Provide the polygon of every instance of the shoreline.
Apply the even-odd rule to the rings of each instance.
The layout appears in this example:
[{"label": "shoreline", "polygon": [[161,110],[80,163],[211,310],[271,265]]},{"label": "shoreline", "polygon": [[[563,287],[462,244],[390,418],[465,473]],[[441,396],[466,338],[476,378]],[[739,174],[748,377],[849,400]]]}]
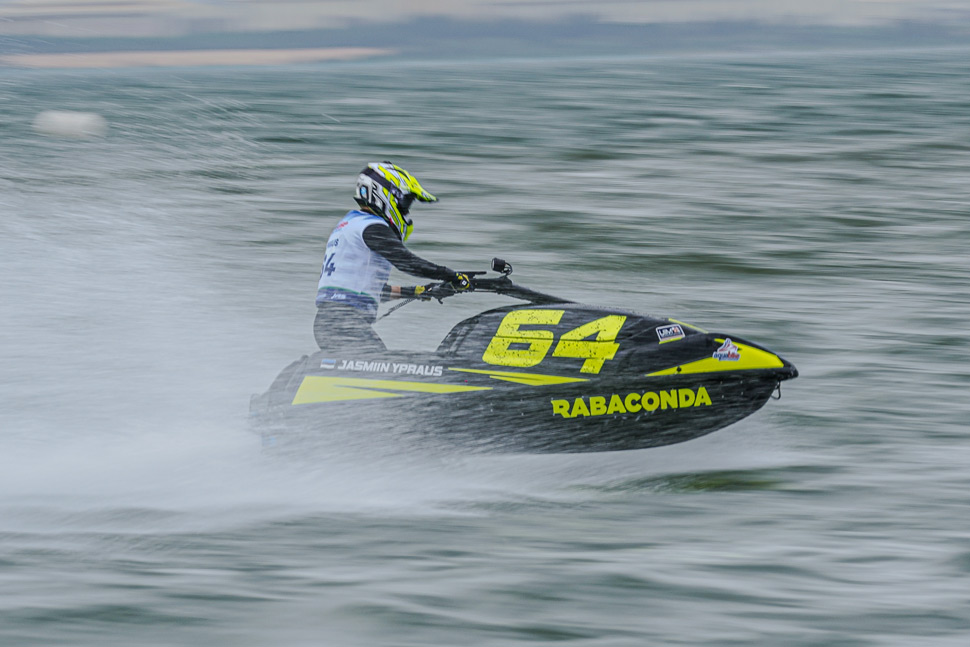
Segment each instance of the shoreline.
[{"label": "shoreline", "polygon": [[244,49],[100,52],[94,53],[20,54],[0,56],[0,66],[36,69],[130,68],[147,67],[195,67],[252,65],[256,66],[331,61],[348,61],[383,56],[393,53],[391,49],[356,47],[336,48],[288,49]]}]

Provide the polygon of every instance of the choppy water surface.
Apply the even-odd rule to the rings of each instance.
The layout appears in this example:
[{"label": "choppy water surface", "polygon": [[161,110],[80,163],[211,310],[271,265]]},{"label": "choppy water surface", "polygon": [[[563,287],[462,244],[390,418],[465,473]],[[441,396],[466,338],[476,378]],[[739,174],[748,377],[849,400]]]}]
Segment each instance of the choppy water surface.
[{"label": "choppy water surface", "polygon": [[[970,273],[970,57],[966,51],[737,58],[701,58],[138,72],[0,72],[0,393],[0,643],[7,645],[685,645],[967,645],[970,610],[968,288]],[[245,424],[249,397],[313,344],[310,326],[323,242],[350,200],[354,175],[365,162],[388,157],[411,169],[442,202],[417,208],[413,250],[463,270],[484,268],[494,254],[511,260],[520,283],[582,301],[667,315],[759,341],[796,363],[802,374],[758,414],[710,437],[668,448],[614,454],[498,457],[419,453],[393,439],[394,421],[299,459],[264,452]],[[456,321],[496,303],[482,294],[438,304],[413,304],[378,325],[392,346],[431,349]],[[99,112],[110,124],[106,138],[77,141],[40,136],[30,126],[40,110]]]}]

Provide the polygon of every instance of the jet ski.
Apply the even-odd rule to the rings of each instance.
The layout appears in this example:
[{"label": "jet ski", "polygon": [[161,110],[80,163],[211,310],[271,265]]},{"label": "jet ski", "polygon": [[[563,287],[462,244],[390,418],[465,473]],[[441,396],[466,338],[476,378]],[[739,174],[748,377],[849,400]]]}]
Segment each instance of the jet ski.
[{"label": "jet ski", "polygon": [[[708,331],[682,321],[654,317],[632,311],[581,304],[519,286],[509,278],[513,268],[502,259],[493,259],[492,270],[501,276],[486,278],[487,272],[470,272],[473,291],[496,293],[521,302],[482,312],[455,325],[432,354],[388,350],[381,353],[319,351],[302,357],[285,368],[264,394],[252,396],[250,416],[267,445],[286,439],[316,437],[348,429],[390,431],[474,450],[538,453],[633,450],[685,442],[714,432],[757,412],[780,388],[780,383],[798,376],[796,367],[769,349],[735,335]],[[437,284],[425,295],[439,301],[456,294],[448,284]]]}]

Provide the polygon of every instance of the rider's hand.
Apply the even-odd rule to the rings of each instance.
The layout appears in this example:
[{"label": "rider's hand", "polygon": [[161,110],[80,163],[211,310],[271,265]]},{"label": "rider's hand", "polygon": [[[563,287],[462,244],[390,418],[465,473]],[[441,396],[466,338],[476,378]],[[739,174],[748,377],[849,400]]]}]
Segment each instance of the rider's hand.
[{"label": "rider's hand", "polygon": [[449,280],[449,284],[458,292],[466,291],[472,289],[472,284],[469,276],[460,272],[456,272],[454,276]]},{"label": "rider's hand", "polygon": [[412,294],[412,298],[426,301],[431,300],[431,296],[428,291],[436,284],[430,284],[425,286],[415,286],[411,288]]}]

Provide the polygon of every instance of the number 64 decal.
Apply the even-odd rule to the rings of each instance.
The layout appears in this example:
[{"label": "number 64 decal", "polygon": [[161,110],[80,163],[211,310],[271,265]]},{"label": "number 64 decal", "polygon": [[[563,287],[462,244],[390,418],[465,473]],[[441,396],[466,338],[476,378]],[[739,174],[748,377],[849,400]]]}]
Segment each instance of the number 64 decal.
[{"label": "number 64 decal", "polygon": [[[555,340],[554,332],[547,330],[520,330],[521,325],[558,325],[565,310],[533,310],[525,309],[511,311],[504,318],[482,356],[484,362],[495,365],[521,367],[535,366],[542,362]],[[609,315],[579,326],[561,335],[553,352],[554,357],[585,359],[580,371],[584,373],[599,373],[605,361],[613,358],[620,346],[614,341],[626,319],[625,315]],[[526,344],[526,348],[509,348],[513,344]],[[595,335],[595,340],[586,339]]]}]

